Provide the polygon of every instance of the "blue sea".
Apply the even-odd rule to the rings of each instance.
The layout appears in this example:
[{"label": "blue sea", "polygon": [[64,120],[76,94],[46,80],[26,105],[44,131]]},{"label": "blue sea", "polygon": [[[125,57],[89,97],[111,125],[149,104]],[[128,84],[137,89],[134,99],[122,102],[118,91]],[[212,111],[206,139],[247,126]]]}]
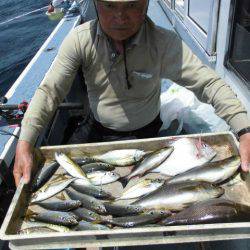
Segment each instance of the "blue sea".
[{"label": "blue sea", "polygon": [[49,0],[0,0],[0,96],[4,95],[12,85],[26,66],[42,45],[53,30],[59,21],[50,21],[45,14],[47,5],[49,4]]}]

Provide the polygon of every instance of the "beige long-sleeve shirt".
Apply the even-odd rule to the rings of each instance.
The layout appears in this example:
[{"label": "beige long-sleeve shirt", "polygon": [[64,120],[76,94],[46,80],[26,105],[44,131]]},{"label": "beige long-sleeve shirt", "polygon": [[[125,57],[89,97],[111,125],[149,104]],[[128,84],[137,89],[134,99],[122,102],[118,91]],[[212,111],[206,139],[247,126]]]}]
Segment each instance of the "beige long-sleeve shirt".
[{"label": "beige long-sleeve shirt", "polygon": [[90,21],[75,28],[65,39],[60,48],[56,58],[36,92],[23,119],[22,124],[20,139],[34,144],[42,129],[46,126],[53,115],[57,107],[63,100],[69,91],[77,71],[81,67],[85,78],[90,106],[96,120],[103,124],[103,126],[119,131],[130,131],[143,127],[152,121],[160,111],[160,83],[162,78],[167,78],[193,91],[200,100],[213,105],[217,114],[227,122],[236,132],[250,125],[246,111],[228,85],[216,75],[214,71],[203,64],[179,38],[174,32],[158,27],[147,17],[138,33],[127,42],[126,51],[126,63],[130,83],[132,87],[128,89],[126,80],[124,56],[117,54],[106,35],[102,31],[97,21]]}]

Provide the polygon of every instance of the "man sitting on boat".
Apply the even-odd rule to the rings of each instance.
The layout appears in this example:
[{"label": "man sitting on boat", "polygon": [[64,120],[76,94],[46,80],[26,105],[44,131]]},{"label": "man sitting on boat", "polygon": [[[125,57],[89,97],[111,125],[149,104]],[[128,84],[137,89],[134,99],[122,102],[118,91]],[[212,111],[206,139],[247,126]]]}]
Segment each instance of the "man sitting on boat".
[{"label": "man sitting on boat", "polygon": [[95,3],[98,19],[83,24],[75,28],[64,41],[53,64],[35,94],[22,122],[20,138],[17,146],[14,173],[16,184],[18,184],[22,175],[28,183],[33,165],[32,153],[34,144],[41,132],[47,125],[59,104],[63,101],[70,89],[79,67],[81,67],[87,87],[90,107],[94,117],[94,123],[93,127],[94,133],[104,140],[111,136],[121,139],[131,136],[138,138],[152,137],[156,136],[161,126],[161,121],[159,116],[160,106],[160,87],[162,78],[167,78],[193,91],[199,99],[213,105],[218,115],[225,120],[240,137],[240,152],[243,170],[248,172],[250,160],[250,122],[247,117],[247,113],[245,109],[227,84],[215,74],[213,70],[203,64],[180,39],[176,33],[156,26],[146,15],[148,4],[148,0],[97,0]]}]

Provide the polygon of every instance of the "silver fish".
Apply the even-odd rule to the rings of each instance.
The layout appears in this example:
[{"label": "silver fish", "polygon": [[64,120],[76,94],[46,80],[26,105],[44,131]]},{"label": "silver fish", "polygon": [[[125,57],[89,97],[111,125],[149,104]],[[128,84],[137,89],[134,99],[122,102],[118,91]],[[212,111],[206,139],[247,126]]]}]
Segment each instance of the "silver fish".
[{"label": "silver fish", "polygon": [[122,193],[122,195],[118,198],[116,200],[132,199],[141,197],[154,191],[160,187],[164,184],[165,180],[159,179],[145,179],[137,183]]},{"label": "silver fish", "polygon": [[54,224],[42,222],[36,221],[25,221],[25,228],[29,228],[42,227],[46,227],[57,232],[68,232],[71,230],[68,227]]},{"label": "silver fish", "polygon": [[171,214],[170,211],[166,210],[157,209],[149,209],[136,205],[120,205],[112,203],[105,202],[104,204],[106,209],[107,213],[112,215],[113,216],[128,216],[142,214],[158,215],[165,216],[165,217],[170,215]]},{"label": "silver fish", "polygon": [[101,162],[91,162],[93,163],[83,164],[81,167],[81,168],[85,173],[89,173],[102,170],[103,171],[111,171],[115,170],[115,166],[113,166],[113,165]]},{"label": "silver fish", "polygon": [[100,155],[94,155],[93,158],[100,161],[110,164],[120,166],[125,166],[132,165],[139,161],[143,158],[146,153],[145,151],[136,149],[121,149],[119,150],[113,150]]},{"label": "silver fish", "polygon": [[112,171],[96,171],[87,174],[87,178],[91,181],[91,183],[98,186],[98,185],[102,185],[111,183],[117,181],[120,177],[121,176],[117,173]]},{"label": "silver fish", "polygon": [[85,173],[83,171],[80,167],[79,165],[78,165],[74,162],[67,156],[65,154],[56,152],[55,154],[55,158],[58,163],[64,168],[66,172],[70,174],[71,176],[82,179],[86,181],[86,183],[89,183],[89,181],[86,177]]},{"label": "silver fish", "polygon": [[166,225],[177,225],[184,224],[182,225],[191,224],[202,224],[224,222],[224,223],[238,221],[238,222],[242,221],[247,222],[245,221],[250,221],[250,207],[245,205],[236,203],[231,201],[219,198],[219,199],[215,198],[217,199],[213,199],[196,203],[180,212],[171,216],[171,217],[167,218],[160,223]]},{"label": "silver fish", "polygon": [[241,162],[239,156],[234,156],[227,159],[210,163],[207,163],[206,165],[195,168],[175,176],[166,181],[168,182],[166,183],[175,183],[189,181],[204,181],[212,183],[220,183],[233,176],[233,175],[237,170],[239,167]]},{"label": "silver fish", "polygon": [[25,228],[20,230],[20,231],[17,233],[22,235],[27,234],[41,234],[53,232],[57,232],[57,231],[47,227],[28,227],[30,228]]},{"label": "silver fish", "polygon": [[182,173],[188,170],[204,164],[212,160],[216,155],[216,151],[211,147],[207,144],[198,139],[192,138],[181,138],[176,140],[171,144],[174,148],[173,153],[159,166],[150,172],[156,172],[164,174],[170,176],[174,176],[178,174]]},{"label": "silver fish", "polygon": [[47,199],[55,195],[65,189],[71,182],[75,180],[75,178],[71,178],[71,179],[56,181],[58,182],[52,182],[50,185],[49,183],[45,185],[41,188],[35,193],[32,194],[31,203],[39,202]]},{"label": "silver fish", "polygon": [[164,148],[156,151],[150,154],[142,160],[142,161],[126,178],[127,180],[131,179],[131,178],[139,175],[140,176],[144,175],[148,171],[153,169],[160,165],[163,161],[167,159],[173,151],[175,149],[172,147],[168,147],[170,148]]},{"label": "silver fish", "polygon": [[31,187],[32,192],[34,192],[41,188],[53,175],[57,170],[59,168],[59,164],[56,162],[54,162],[49,165],[50,166],[43,167],[40,169],[34,178],[34,180]]},{"label": "silver fish", "polygon": [[78,208],[80,205],[81,207],[81,202],[78,200],[64,200],[66,201],[62,201],[44,202],[38,202],[37,204],[42,207],[49,210],[58,211],[70,211],[70,210]]},{"label": "silver fish", "polygon": [[101,201],[96,199],[93,197],[80,193],[69,188],[68,188],[65,190],[67,194],[71,199],[80,200],[82,203],[82,207],[84,207],[88,209],[96,212],[100,214],[105,214],[106,212],[105,206],[104,205]]},{"label": "silver fish", "polygon": [[107,213],[112,215],[113,216],[119,216],[136,215],[142,213],[143,213],[143,208],[139,206],[133,205],[120,205],[112,203],[105,202],[104,204],[106,209]]},{"label": "silver fish", "polygon": [[49,223],[66,226],[73,226],[78,224],[77,217],[76,215],[70,212],[49,211],[48,211],[47,212],[36,214],[31,216],[31,218],[35,219],[35,220]]},{"label": "silver fish", "polygon": [[81,207],[79,208],[78,208],[72,211],[78,218],[80,220],[84,220],[90,222],[101,222],[102,220],[102,219],[101,215],[98,214],[93,211],[87,209],[82,207]]},{"label": "silver fish", "polygon": [[173,211],[180,211],[194,203],[197,202],[221,196],[224,192],[224,188],[214,186],[213,184],[204,182],[188,182],[184,183],[180,183],[174,184],[164,185],[155,191],[144,197],[143,197],[136,201],[131,204],[133,205],[137,205],[148,209],[153,208],[163,209]]},{"label": "silver fish", "polygon": [[93,185],[86,185],[83,181],[82,183],[82,179],[77,179],[71,183],[70,186],[75,190],[81,193],[92,196],[96,198],[103,199],[111,200],[115,199],[112,195],[112,194],[105,191],[100,187]]},{"label": "silver fish", "polygon": [[154,223],[162,219],[162,215],[157,214],[159,215],[153,214],[155,215],[149,214],[143,214],[139,215],[129,216],[123,217],[119,217],[106,220],[107,223],[118,226],[125,227],[132,227],[139,226],[147,224]]},{"label": "silver fish", "polygon": [[82,220],[83,221],[80,221],[78,225],[73,228],[73,230],[77,231],[90,230],[110,230],[110,228],[104,225],[96,224]]}]

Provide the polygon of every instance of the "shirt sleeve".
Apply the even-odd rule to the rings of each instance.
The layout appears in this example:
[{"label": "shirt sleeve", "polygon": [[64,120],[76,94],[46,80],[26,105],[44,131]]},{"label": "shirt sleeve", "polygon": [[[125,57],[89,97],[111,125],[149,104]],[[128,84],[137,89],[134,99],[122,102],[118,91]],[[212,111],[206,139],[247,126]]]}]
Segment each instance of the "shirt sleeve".
[{"label": "shirt sleeve", "polygon": [[19,140],[23,140],[28,142],[34,145],[38,137],[42,130],[46,127],[48,123],[51,119],[57,107],[63,100],[69,91],[76,75],[78,69],[81,63],[81,57],[79,41],[77,32],[74,30],[69,33],[69,34],[64,40],[59,50],[57,55],[45,77],[35,93],[26,112],[22,121],[21,131],[20,135]]},{"label": "shirt sleeve", "polygon": [[228,84],[225,83],[212,69],[205,65],[197,58],[183,41],[173,32],[168,43],[163,55],[162,61],[161,78],[167,78],[188,89],[194,92],[194,93],[200,101],[210,104],[215,108],[216,114],[227,122],[235,132],[237,132],[242,129],[250,126],[250,122],[247,116],[247,112]]}]

